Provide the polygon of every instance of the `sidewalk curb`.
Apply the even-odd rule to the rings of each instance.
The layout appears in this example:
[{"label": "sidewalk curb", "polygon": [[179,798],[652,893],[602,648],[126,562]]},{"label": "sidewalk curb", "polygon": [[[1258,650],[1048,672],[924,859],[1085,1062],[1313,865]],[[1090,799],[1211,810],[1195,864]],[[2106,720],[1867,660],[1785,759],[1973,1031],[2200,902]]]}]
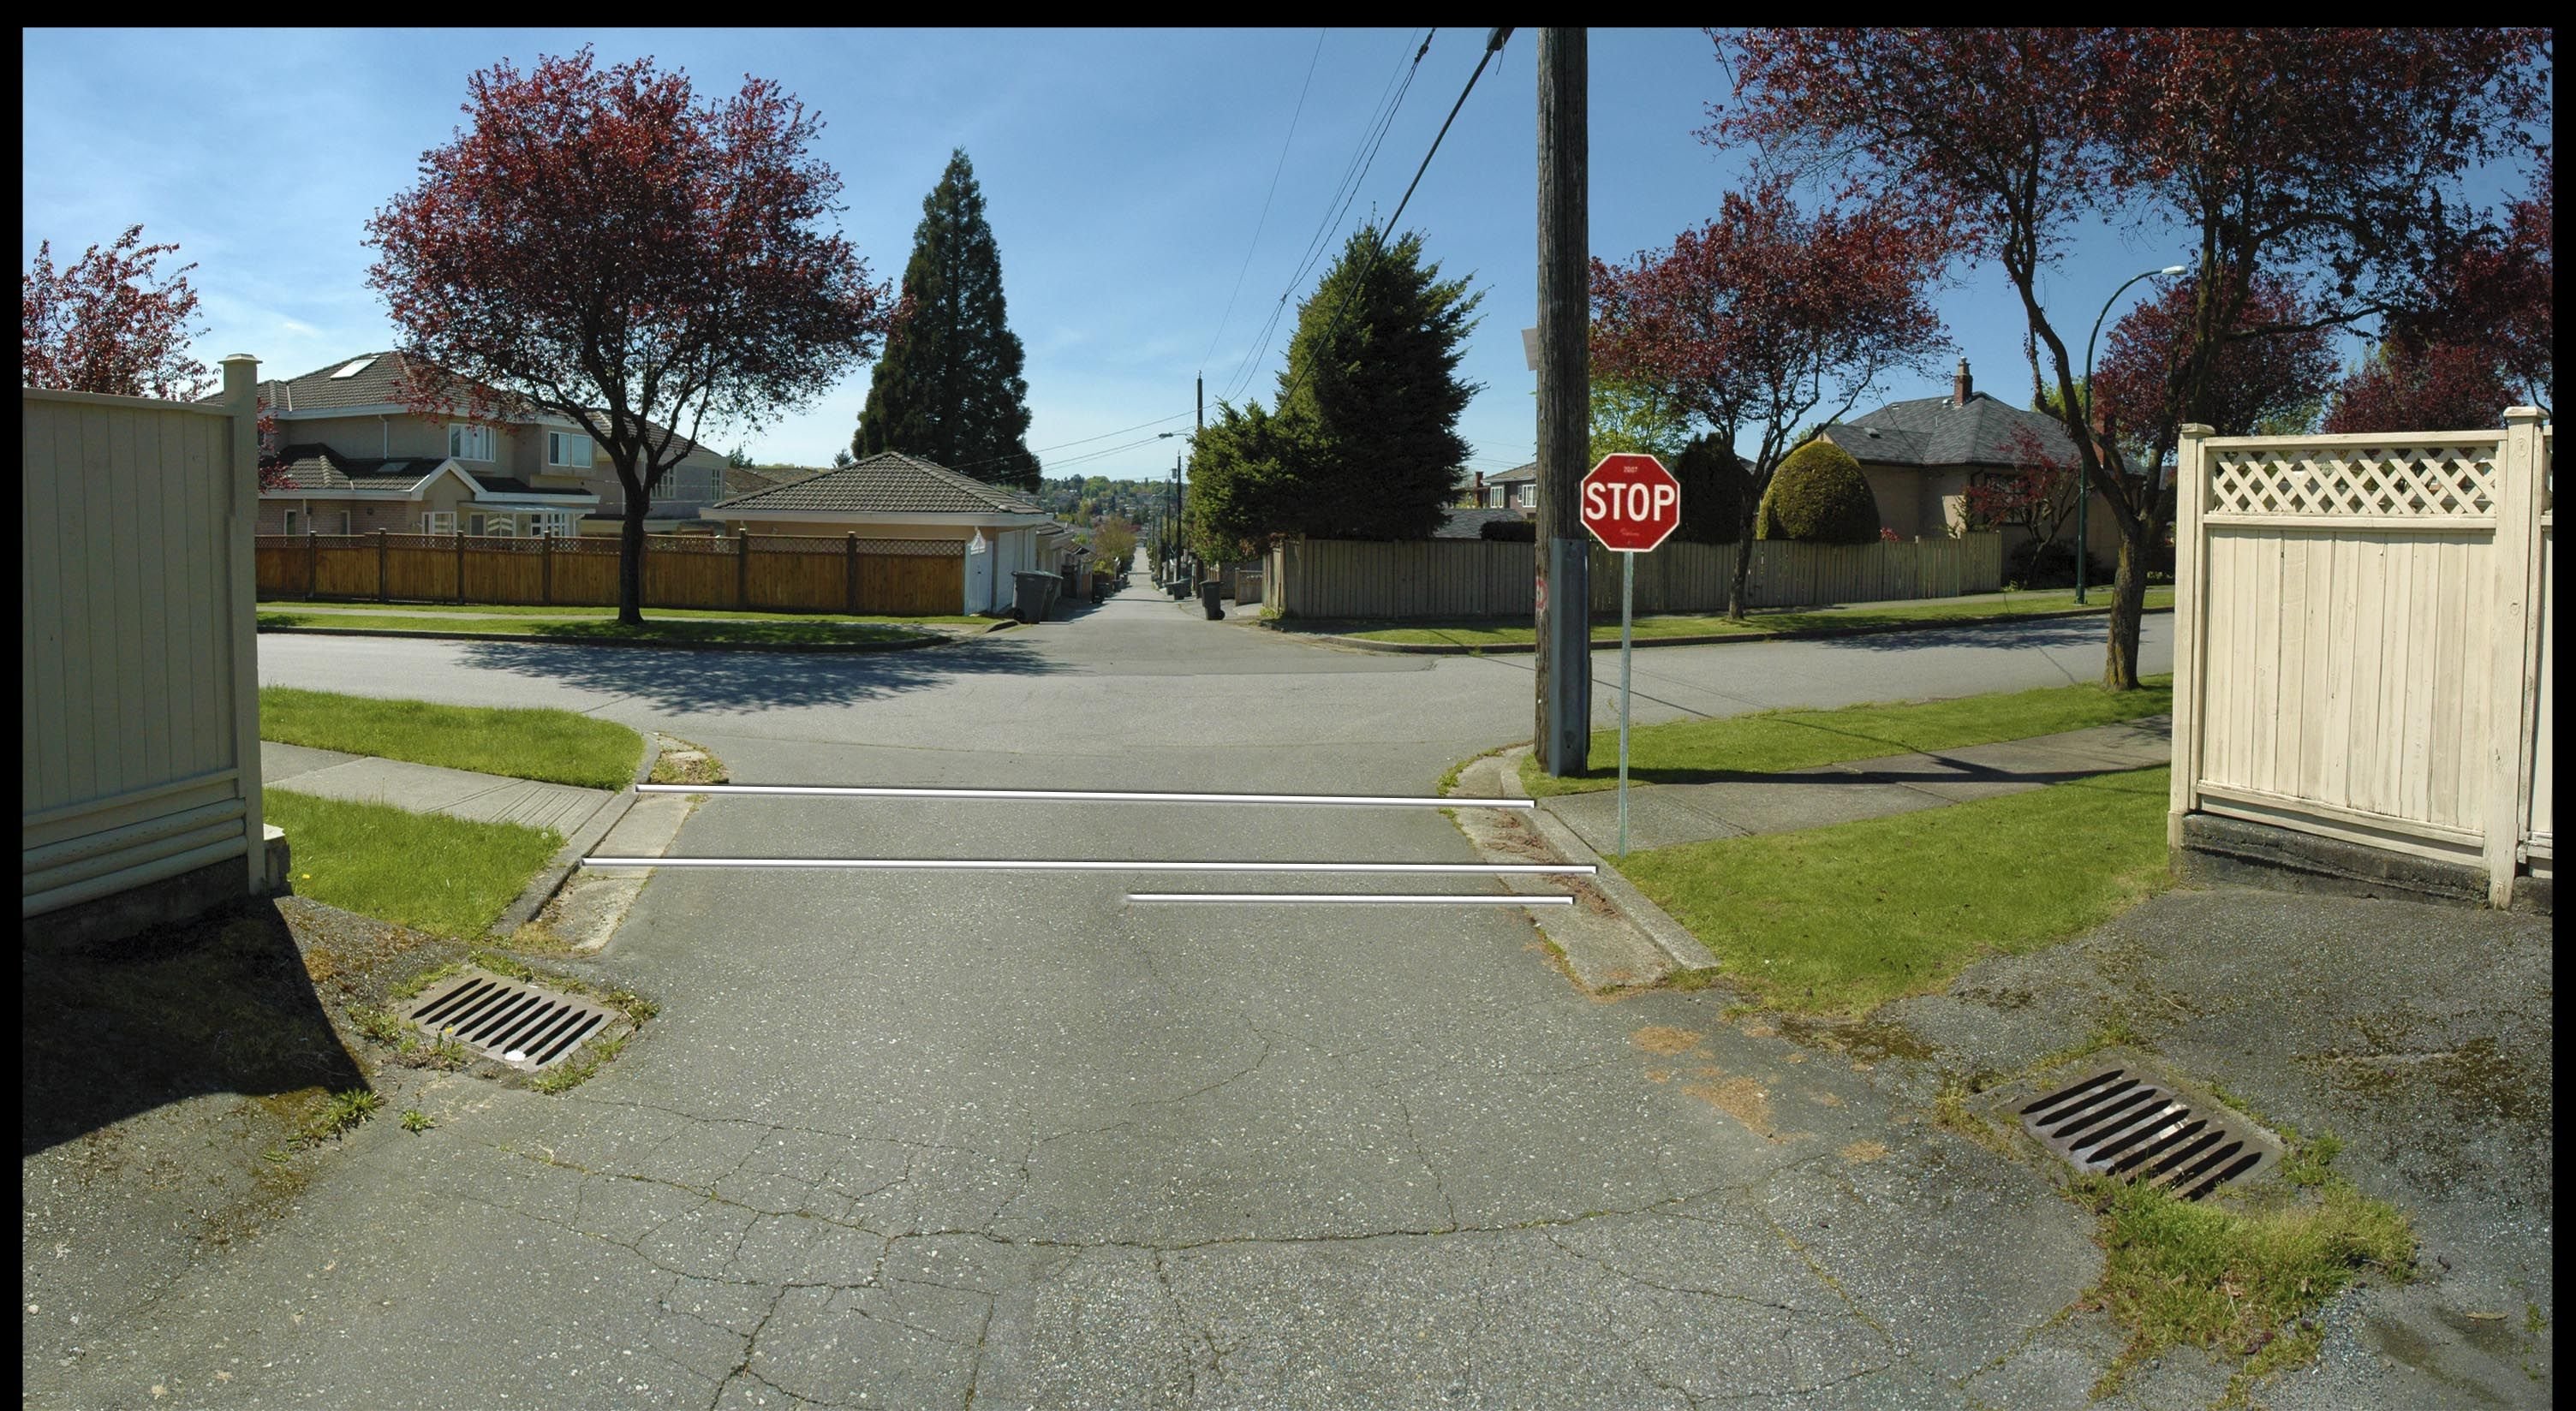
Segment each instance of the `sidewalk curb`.
[{"label": "sidewalk curb", "polygon": [[[1657,906],[1559,820],[1549,814],[1542,804],[1523,813],[1543,839],[1569,862],[1595,865],[1596,871],[1587,879],[1607,898],[1623,919],[1636,927],[1677,972],[1716,968],[1718,960],[1704,943]],[[1491,768],[1508,791],[1506,797],[1527,797],[1517,792],[1518,765],[1531,749],[1524,744],[1498,753]],[[1470,805],[1473,798],[1452,794]]]},{"label": "sidewalk curb", "polygon": [[855,654],[910,650],[948,645],[966,639],[937,636],[902,642],[810,645],[661,641],[642,641],[612,638],[556,638],[488,633],[462,633],[410,630],[380,630],[302,627],[258,627],[259,635],[307,635],[496,642],[542,646],[592,646],[693,651],[725,651],[791,654]]},{"label": "sidewalk curb", "polygon": [[[1634,640],[1635,649],[1687,646],[1826,639],[2088,617],[2106,617],[2110,609],[2089,607],[2041,612],[1936,619],[1845,628],[1815,628],[1768,632],[1667,637]],[[1535,654],[1537,645],[1512,643],[1491,645],[1395,643],[1335,634],[1296,634],[1292,628],[1280,628],[1281,632],[1362,650],[1400,654],[1463,655]],[[2142,615],[2171,614],[2172,606],[2143,608]],[[1594,651],[1613,649],[1617,644],[1594,641]]]},{"label": "sidewalk curb", "polygon": [[570,832],[564,845],[486,932],[487,939],[506,940],[521,926],[537,915],[560,892],[583,858],[618,824],[641,797],[636,786],[648,780],[662,753],[659,732],[646,731],[647,743],[630,785],[602,801],[592,814]]}]

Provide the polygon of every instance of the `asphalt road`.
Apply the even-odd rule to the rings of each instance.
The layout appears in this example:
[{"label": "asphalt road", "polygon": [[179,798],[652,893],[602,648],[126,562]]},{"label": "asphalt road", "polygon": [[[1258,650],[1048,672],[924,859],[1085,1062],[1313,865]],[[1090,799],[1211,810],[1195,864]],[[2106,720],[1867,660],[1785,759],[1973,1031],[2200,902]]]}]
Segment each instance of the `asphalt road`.
[{"label": "asphalt road", "polygon": [[[429,1133],[373,1122],[279,1228],[215,1261],[30,1385],[30,1405],[457,1406],[1678,1407],[1768,1395],[1806,1406],[1953,1406],[2096,1277],[2087,1221],[2027,1171],[1929,1126],[1862,1065],[1723,1020],[1717,992],[1592,1000],[1559,975],[1518,909],[1132,905],[1115,875],[798,874],[664,869],[611,945],[613,963],[667,1005],[642,1042],[563,1099],[447,1079]],[[563,705],[710,745],[741,780],[1419,793],[1454,759],[1528,734],[1529,659],[1392,657],[1295,642],[1196,616],[1138,589],[1083,617],[944,649],[859,658],[264,637],[263,681],[452,702]],[[1475,860],[1456,828],[1433,811],[721,798],[700,808],[677,840],[680,854]],[[1639,718],[1956,694],[2091,679],[2100,664],[2098,623],[2045,623],[1831,642],[1658,649],[1638,655]],[[1280,889],[1381,890],[1378,881],[1297,879]],[[2150,618],[2148,667],[2168,661],[2167,618]]]}]

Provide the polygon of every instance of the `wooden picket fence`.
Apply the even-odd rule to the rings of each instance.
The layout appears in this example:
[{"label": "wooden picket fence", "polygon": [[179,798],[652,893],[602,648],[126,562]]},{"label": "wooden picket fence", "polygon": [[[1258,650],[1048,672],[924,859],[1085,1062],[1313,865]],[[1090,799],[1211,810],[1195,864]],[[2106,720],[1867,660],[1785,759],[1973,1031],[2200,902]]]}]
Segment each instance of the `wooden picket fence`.
[{"label": "wooden picket fence", "polygon": [[[513,605],[612,606],[618,602],[620,545],[613,539],[402,534],[381,532],[357,535],[262,535],[256,541],[260,598]],[[957,541],[861,539],[857,537],[743,535],[731,538],[650,536],[644,549],[644,607],[939,615],[960,613],[964,594],[964,547]]]},{"label": "wooden picket fence", "polygon": [[[1535,547],[1527,542],[1456,540],[1397,542],[1290,540],[1272,548],[1262,591],[1281,616],[1346,619],[1414,619],[1528,616],[1534,612]],[[1747,586],[1748,606],[1771,607],[1949,597],[2001,588],[2003,561],[2001,535],[1979,532],[1959,537],[1847,546],[1757,540]],[[1733,545],[1669,542],[1636,564],[1635,609],[1639,614],[1719,612],[1726,608],[1736,552]],[[1593,614],[1615,616],[1619,608],[1620,568],[1615,555],[1595,545],[1590,559],[1590,606]]]}]

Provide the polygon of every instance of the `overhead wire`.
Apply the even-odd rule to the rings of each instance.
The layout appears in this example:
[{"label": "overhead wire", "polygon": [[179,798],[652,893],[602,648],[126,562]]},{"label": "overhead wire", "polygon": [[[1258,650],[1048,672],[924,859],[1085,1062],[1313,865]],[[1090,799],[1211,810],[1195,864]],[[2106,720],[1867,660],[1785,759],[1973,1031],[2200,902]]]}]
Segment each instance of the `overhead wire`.
[{"label": "overhead wire", "polygon": [[1266,218],[1275,196],[1311,84],[1328,30],[1319,29],[1318,42],[1292,117],[1251,242],[1217,329],[1201,359],[1202,364],[1214,353],[1230,320],[1231,311],[1239,295],[1266,226]]}]

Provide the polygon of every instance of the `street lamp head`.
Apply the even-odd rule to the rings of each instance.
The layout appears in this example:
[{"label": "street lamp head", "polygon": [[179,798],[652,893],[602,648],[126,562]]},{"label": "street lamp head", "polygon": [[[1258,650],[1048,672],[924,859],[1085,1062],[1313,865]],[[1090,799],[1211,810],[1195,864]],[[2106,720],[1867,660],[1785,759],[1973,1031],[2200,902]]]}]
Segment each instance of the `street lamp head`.
[{"label": "street lamp head", "polygon": [[2166,276],[2174,276],[2183,274],[2188,272],[2188,265],[2176,264],[2162,268],[2159,273]]}]

